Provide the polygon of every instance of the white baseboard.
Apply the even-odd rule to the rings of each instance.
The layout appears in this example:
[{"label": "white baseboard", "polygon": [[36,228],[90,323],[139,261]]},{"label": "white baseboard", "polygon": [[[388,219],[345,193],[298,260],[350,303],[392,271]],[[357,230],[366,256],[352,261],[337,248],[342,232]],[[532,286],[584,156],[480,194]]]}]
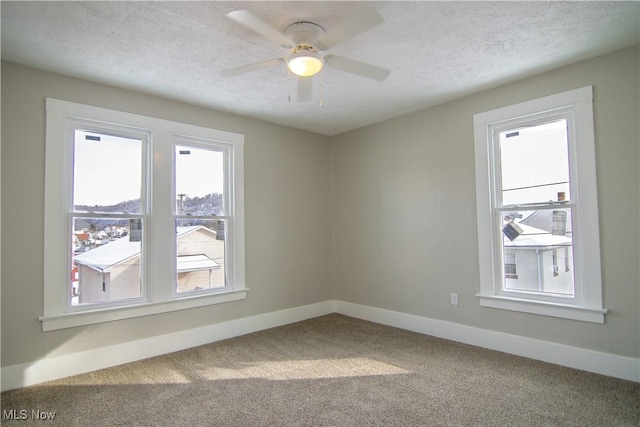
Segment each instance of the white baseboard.
[{"label": "white baseboard", "polygon": [[243,335],[332,313],[337,313],[411,331],[569,367],[623,379],[640,382],[640,359],[615,355],[504,333],[372,307],[339,301],[326,301],[320,303],[263,314],[125,343],[65,355],[46,358],[33,362],[4,367],[1,371],[1,391],[10,390],[148,358]]},{"label": "white baseboard", "polygon": [[1,371],[1,390],[4,391],[36,384],[148,358],[247,334],[328,314],[334,313],[334,300],[258,315],[168,334],[61,356],[45,358],[32,362],[4,367]]},{"label": "white baseboard", "polygon": [[339,301],[335,301],[335,312],[345,315],[407,330],[511,354],[617,378],[640,382],[640,359],[611,354],[515,335],[508,334],[414,315]]}]

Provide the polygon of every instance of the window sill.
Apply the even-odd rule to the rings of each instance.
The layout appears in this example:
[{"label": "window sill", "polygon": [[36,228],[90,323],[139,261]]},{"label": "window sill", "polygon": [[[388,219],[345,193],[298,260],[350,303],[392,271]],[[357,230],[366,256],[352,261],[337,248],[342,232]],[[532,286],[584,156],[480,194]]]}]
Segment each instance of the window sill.
[{"label": "window sill", "polygon": [[604,324],[604,317],[607,312],[607,308],[593,308],[566,304],[554,303],[494,295],[477,294],[481,306],[486,307],[502,309],[527,313],[562,318],[595,323]]},{"label": "window sill", "polygon": [[246,299],[247,289],[220,292],[213,294],[185,297],[168,301],[143,303],[129,306],[112,307],[57,315],[40,317],[43,331],[49,331],[125,319],[169,312]]}]

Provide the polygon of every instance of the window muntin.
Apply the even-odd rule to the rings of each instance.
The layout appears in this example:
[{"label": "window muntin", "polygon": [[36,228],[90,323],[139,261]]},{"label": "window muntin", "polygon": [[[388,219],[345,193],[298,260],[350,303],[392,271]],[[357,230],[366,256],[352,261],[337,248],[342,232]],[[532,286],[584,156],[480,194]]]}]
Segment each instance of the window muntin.
[{"label": "window muntin", "polygon": [[[474,115],[475,157],[480,279],[479,303],[483,306],[599,323],[603,323],[606,310],[602,306],[602,300],[593,120],[592,87],[585,87]],[[566,145],[562,136],[542,157],[525,145],[515,155],[510,142],[530,130],[541,133],[566,132]],[[541,251],[542,274],[536,273],[536,280],[542,280],[542,286],[533,289],[532,280],[523,280],[525,260],[520,261],[526,250]],[[522,246],[516,258],[517,281],[507,275],[506,264],[510,264],[512,253],[517,245]],[[551,281],[573,277],[573,285],[551,286]],[[514,158],[515,172],[509,172],[510,164],[503,171],[502,163]],[[556,174],[548,174],[547,165],[555,165]],[[556,269],[553,262],[553,249],[556,249]],[[526,159],[518,164],[518,157]],[[530,169],[543,170],[542,174]],[[519,169],[523,176],[516,176]],[[533,214],[541,216],[535,220]]]}]

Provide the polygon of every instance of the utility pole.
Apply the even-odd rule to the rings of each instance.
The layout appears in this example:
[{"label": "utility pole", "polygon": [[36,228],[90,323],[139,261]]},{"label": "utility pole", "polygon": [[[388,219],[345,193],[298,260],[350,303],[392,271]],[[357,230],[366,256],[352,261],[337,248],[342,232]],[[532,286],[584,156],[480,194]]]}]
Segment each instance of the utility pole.
[{"label": "utility pole", "polygon": [[182,194],[178,194],[179,200],[179,214],[184,214],[184,198],[188,195],[184,193],[180,193]]}]

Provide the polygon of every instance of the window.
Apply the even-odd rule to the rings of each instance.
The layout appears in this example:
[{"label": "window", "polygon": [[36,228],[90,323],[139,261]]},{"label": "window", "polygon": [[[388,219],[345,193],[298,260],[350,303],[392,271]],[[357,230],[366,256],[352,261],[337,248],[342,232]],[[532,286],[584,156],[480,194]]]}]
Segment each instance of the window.
[{"label": "window", "polygon": [[175,145],[175,173],[176,203],[175,225],[176,229],[177,285],[175,293],[202,291],[217,288],[225,288],[227,282],[225,274],[225,262],[227,222],[231,219],[227,214],[226,197],[225,166],[227,153],[224,149],[210,144],[199,145],[199,141],[182,137],[173,141],[181,143]]},{"label": "window", "polygon": [[69,295],[71,307],[76,307],[140,299],[143,294],[142,244],[143,224],[147,224],[147,200],[142,189],[147,187],[146,176],[143,172],[147,148],[150,138],[149,133],[143,130],[126,130],[113,127],[99,129],[99,124],[78,120],[69,121],[71,138],[70,145],[72,165],[71,182],[71,208],[68,213],[68,227],[71,231],[69,237],[72,243],[70,264],[73,272]]},{"label": "window", "polygon": [[505,279],[518,279],[517,273],[516,254],[515,252],[511,252],[505,251],[504,256],[504,267]]},{"label": "window", "polygon": [[44,331],[232,301],[247,297],[244,280],[243,135],[51,99],[47,99],[47,117],[45,191],[45,295],[44,316],[40,318]]},{"label": "window", "polygon": [[[592,87],[587,87],[475,115],[474,122],[476,161],[476,183],[481,290],[478,296],[482,306],[602,323],[606,312],[602,304],[592,104]],[[564,272],[559,269],[560,260],[564,265]]]}]

